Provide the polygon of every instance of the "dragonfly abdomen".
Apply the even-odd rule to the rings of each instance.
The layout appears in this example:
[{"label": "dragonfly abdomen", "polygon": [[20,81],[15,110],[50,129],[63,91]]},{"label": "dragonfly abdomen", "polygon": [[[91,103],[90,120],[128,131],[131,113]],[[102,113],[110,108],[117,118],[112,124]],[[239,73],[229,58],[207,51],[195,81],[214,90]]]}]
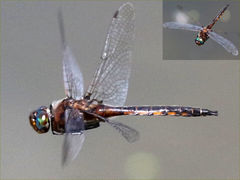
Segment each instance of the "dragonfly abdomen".
[{"label": "dragonfly abdomen", "polygon": [[208,29],[211,29],[217,21],[221,18],[223,14],[229,6],[229,4],[227,4],[220,12],[213,20],[213,21],[209,26],[208,24]]},{"label": "dragonfly abdomen", "polygon": [[149,116],[165,116],[169,115],[174,116],[192,117],[197,116],[210,116],[212,115],[217,116],[217,111],[211,111],[207,109],[195,108],[191,107],[175,106],[130,106],[128,107],[104,107],[104,108],[100,110],[106,117],[122,115]]}]

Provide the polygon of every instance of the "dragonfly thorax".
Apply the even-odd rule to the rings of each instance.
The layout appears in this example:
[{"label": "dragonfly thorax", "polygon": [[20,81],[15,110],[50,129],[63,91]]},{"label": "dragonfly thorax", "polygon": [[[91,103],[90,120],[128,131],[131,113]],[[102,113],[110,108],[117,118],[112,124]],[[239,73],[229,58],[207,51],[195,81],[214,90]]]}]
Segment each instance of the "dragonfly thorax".
[{"label": "dragonfly thorax", "polygon": [[44,133],[48,132],[49,128],[50,128],[50,124],[51,116],[50,109],[45,106],[43,106],[39,107],[36,111],[34,111],[30,114],[29,119],[31,125],[35,131],[41,134]]},{"label": "dragonfly thorax", "polygon": [[211,31],[205,27],[203,27],[203,28],[198,34],[195,40],[195,43],[199,46],[203,45],[208,39],[209,38],[208,33],[208,31]]}]

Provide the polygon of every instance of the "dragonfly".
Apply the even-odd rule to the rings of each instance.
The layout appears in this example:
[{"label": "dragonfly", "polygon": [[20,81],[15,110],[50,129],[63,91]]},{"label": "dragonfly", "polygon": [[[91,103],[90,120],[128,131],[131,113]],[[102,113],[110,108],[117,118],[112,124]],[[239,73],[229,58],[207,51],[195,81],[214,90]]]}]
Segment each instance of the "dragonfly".
[{"label": "dragonfly", "polygon": [[40,134],[48,132],[50,128],[54,135],[64,135],[62,162],[63,166],[74,160],[77,156],[82,147],[85,137],[85,131],[100,127],[100,123],[106,123],[115,129],[129,142],[135,142],[139,137],[138,131],[120,122],[110,120],[111,117],[126,115],[143,116],[164,116],[168,115],[189,117],[206,116],[217,116],[218,112],[206,109],[178,106],[124,106],[127,96],[128,87],[131,68],[130,69],[135,28],[135,12],[132,3],[124,3],[114,14],[105,41],[105,45],[92,81],[86,91],[84,91],[83,84],[83,77],[76,60],[70,48],[66,43],[64,30],[62,12],[58,13],[62,46],[63,50],[63,76],[65,92],[66,97],[57,101],[53,101],[49,107],[45,106],[41,106],[36,110],[30,113],[29,118],[30,123],[34,130]]},{"label": "dragonfly", "polygon": [[165,28],[172,29],[176,29],[192,31],[198,32],[197,36],[195,39],[195,43],[199,46],[201,46],[210,38],[219,44],[228,52],[235,56],[239,55],[238,54],[238,50],[233,43],[220,35],[214,32],[212,29],[215,24],[221,17],[229,6],[229,4],[227,4],[217,15],[209,25],[205,26],[199,26],[191,24],[176,22],[167,22],[163,24],[164,29]]}]

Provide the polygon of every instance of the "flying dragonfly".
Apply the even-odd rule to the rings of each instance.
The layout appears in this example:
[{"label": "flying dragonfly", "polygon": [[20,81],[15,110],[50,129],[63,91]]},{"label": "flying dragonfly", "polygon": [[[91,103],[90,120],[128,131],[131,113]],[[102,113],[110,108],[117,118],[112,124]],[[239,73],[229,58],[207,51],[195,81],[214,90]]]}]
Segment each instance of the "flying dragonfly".
[{"label": "flying dragonfly", "polygon": [[99,65],[96,70],[93,79],[85,93],[83,87],[83,79],[82,74],[78,66],[75,58],[68,45],[66,44],[64,31],[63,20],[61,12],[58,15],[63,51],[63,77],[66,97],[52,103],[50,107],[42,106],[30,114],[29,119],[31,125],[35,131],[41,134],[48,132],[51,126],[52,134],[59,135],[65,135],[63,149],[62,164],[64,165],[74,160],[81,149],[85,138],[85,131],[99,127],[102,121],[114,128],[129,142],[133,142],[137,140],[139,136],[138,131],[122,123],[110,120],[109,118],[122,115],[164,116],[168,115],[189,117],[202,116],[217,116],[217,111],[211,111],[206,109],[178,106],[123,106],[126,100],[128,88],[128,84],[130,73],[130,68],[135,25],[135,15],[132,3],[124,3],[114,14],[107,35],[101,58],[99,60]]},{"label": "flying dragonfly", "polygon": [[185,30],[194,31],[198,32],[197,36],[195,40],[195,43],[199,46],[203,45],[206,41],[210,38],[219,44],[223,47],[230,53],[235,56],[239,55],[238,54],[238,50],[232,42],[226,39],[213,31],[212,29],[216,22],[218,21],[229,6],[229,4],[222,9],[209,25],[200,27],[200,26],[189,24],[182,23],[176,22],[167,22],[163,24],[164,29],[165,28],[172,29],[178,29]]}]

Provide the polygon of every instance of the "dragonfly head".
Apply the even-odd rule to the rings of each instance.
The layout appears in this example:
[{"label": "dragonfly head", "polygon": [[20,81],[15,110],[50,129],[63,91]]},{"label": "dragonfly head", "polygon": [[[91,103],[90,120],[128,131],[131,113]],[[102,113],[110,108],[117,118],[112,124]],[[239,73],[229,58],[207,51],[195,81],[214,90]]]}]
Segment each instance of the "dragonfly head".
[{"label": "dragonfly head", "polygon": [[203,45],[204,43],[203,39],[201,37],[197,36],[195,40],[195,43],[199,46]]},{"label": "dragonfly head", "polygon": [[45,106],[41,106],[41,107],[31,113],[30,114],[29,119],[30,123],[34,130],[40,134],[48,132],[48,131],[50,127],[50,120],[51,116],[50,109]]}]

